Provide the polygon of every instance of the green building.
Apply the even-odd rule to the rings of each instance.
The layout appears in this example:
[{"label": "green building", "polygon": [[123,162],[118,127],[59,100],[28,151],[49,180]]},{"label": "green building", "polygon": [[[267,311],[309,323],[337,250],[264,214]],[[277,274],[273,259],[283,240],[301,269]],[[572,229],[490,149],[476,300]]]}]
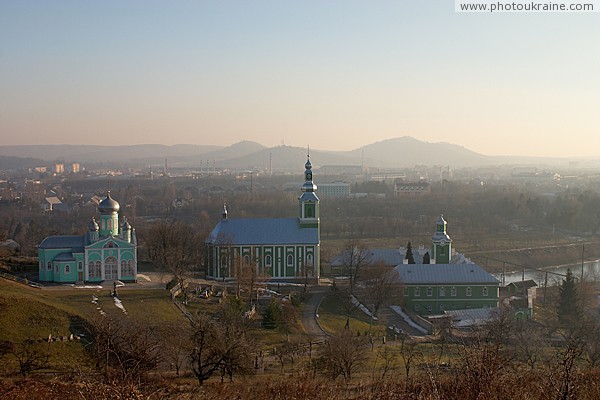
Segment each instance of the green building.
[{"label": "green building", "polygon": [[442,314],[446,311],[498,307],[499,291],[499,280],[479,266],[457,253],[452,255],[452,241],[446,231],[447,224],[442,215],[436,223],[436,227],[432,240],[432,253],[431,264],[402,264],[395,267],[403,286],[403,307],[420,315],[433,315]]},{"label": "green building", "polygon": [[117,280],[132,282],[137,281],[137,241],[135,231],[125,219],[120,225],[118,214],[120,207],[118,202],[113,199],[108,191],[106,198],[99,203],[98,208],[100,215],[99,225],[93,217],[88,226],[88,230],[85,235],[69,235],[51,236],[44,239],[38,247],[39,269],[39,280],[43,282],[70,283],[85,282],[94,283]]},{"label": "green building", "polygon": [[205,242],[207,250],[207,277],[215,279],[228,279],[233,278],[244,269],[249,269],[251,273],[282,281],[293,281],[318,280],[320,272],[320,232],[319,199],[316,194],[317,187],[313,182],[311,162],[309,158],[305,165],[305,180],[298,201],[298,216],[294,218],[229,218],[226,206],[224,206],[221,220],[212,231]]}]

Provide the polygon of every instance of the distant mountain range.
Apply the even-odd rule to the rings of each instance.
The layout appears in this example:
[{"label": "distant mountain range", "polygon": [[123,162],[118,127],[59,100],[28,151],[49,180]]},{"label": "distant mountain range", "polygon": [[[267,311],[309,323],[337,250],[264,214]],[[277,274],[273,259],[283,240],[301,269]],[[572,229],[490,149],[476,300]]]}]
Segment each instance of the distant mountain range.
[{"label": "distant mountain range", "polygon": [[[244,141],[229,146],[191,145],[184,144],[171,146],[152,144],[121,146],[69,145],[34,145],[0,146],[0,169],[13,169],[45,165],[56,162],[78,162],[82,164],[114,164],[132,166],[164,165],[166,159],[170,167],[198,167],[207,163],[214,163],[221,168],[246,169],[267,169],[271,164],[274,170],[297,170],[299,165],[303,165],[306,159],[307,149],[297,147],[283,146],[268,148],[258,143],[250,141]],[[498,157],[486,156],[467,149],[461,146],[448,143],[429,143],[406,136],[373,143],[351,151],[329,151],[310,149],[311,159],[316,167],[326,165],[362,165],[370,167],[389,168],[411,167],[417,165],[448,165],[454,168],[461,167],[484,166],[506,164],[537,164],[564,165],[574,159],[523,157]]]}]

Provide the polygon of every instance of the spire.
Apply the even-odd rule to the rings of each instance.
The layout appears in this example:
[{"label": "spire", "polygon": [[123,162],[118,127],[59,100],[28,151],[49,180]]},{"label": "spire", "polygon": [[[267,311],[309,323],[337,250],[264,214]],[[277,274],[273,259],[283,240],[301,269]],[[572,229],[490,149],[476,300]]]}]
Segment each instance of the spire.
[{"label": "spire", "polygon": [[224,203],[223,206],[222,217],[222,221],[227,221],[227,217],[228,213],[226,205],[226,203]]},{"label": "spire", "polygon": [[310,148],[308,148],[307,159],[307,161],[305,165],[305,182],[302,188],[303,193],[304,192],[312,192],[316,191],[317,187],[316,186],[313,182],[312,171],[312,165],[310,161]]}]

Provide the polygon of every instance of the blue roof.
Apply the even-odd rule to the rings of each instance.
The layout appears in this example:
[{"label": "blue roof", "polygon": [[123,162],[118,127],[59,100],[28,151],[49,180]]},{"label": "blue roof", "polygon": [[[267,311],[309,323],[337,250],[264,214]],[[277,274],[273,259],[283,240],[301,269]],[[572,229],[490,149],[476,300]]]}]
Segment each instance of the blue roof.
[{"label": "blue roof", "polygon": [[207,239],[205,243],[213,244],[236,245],[273,245],[296,244],[319,244],[318,228],[300,228],[299,221],[297,218],[281,218],[277,219],[259,218],[249,218],[247,219],[230,219],[220,221],[213,230]]},{"label": "blue roof", "polygon": [[394,268],[398,273],[401,281],[406,284],[477,284],[482,283],[499,284],[499,281],[493,276],[476,264],[402,264]]},{"label": "blue roof", "polygon": [[83,236],[61,235],[63,236],[51,236],[46,238],[40,243],[39,248],[42,249],[71,249],[73,252],[80,253],[84,251],[85,241],[85,237]]}]

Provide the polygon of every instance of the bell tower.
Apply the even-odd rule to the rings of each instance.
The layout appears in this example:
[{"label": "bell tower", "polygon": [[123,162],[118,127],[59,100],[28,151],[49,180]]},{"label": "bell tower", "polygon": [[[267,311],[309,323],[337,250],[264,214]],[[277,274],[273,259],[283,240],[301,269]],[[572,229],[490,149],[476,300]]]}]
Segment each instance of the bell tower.
[{"label": "bell tower", "polygon": [[317,186],[313,183],[312,169],[312,165],[310,161],[310,153],[307,156],[307,161],[305,165],[305,181],[302,187],[302,193],[299,199],[299,220],[301,228],[318,228],[320,220],[319,213],[319,199],[316,194]]},{"label": "bell tower", "polygon": [[436,229],[432,238],[432,262],[434,259],[436,264],[449,264],[450,262],[452,250],[452,241],[446,231],[447,223],[442,214],[436,223]]}]

